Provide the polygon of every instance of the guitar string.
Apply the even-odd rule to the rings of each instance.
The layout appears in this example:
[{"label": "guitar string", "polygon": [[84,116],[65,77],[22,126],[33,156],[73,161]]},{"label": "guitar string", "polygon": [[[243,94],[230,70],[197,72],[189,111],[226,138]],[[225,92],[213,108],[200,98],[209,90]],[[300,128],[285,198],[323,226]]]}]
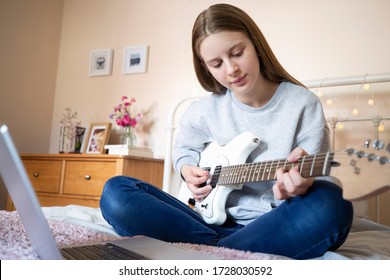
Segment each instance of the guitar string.
[{"label": "guitar string", "polygon": [[[237,182],[237,180],[242,181],[242,179],[248,182],[261,181],[275,179],[276,175],[276,170],[282,167],[286,168],[288,166],[291,168],[298,166],[300,173],[302,174],[309,169],[310,171],[309,175],[314,173],[319,175],[322,173],[318,174],[318,171],[322,171],[324,165],[327,158],[333,157],[334,153],[321,153],[323,154],[305,156],[296,162],[290,162],[286,159],[280,159],[254,163],[249,163],[238,165],[227,166],[223,167],[218,176],[222,174],[223,183],[228,184],[233,184]],[[261,174],[261,180],[258,179]]]}]

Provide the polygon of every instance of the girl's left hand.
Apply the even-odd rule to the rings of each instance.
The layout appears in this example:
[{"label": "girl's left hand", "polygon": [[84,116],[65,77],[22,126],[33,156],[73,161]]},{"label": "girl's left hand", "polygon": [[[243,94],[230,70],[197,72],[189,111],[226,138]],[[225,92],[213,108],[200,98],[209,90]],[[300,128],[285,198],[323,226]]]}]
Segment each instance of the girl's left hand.
[{"label": "girl's left hand", "polygon": [[[313,183],[314,179],[312,178],[303,178],[298,170],[298,165],[288,171],[284,168],[278,169],[276,173],[276,182],[273,186],[274,197],[279,200],[282,200],[297,196],[306,193],[308,189]],[[301,148],[297,146],[290,154],[286,159],[290,162],[295,162],[299,160],[302,156],[309,155]]]}]

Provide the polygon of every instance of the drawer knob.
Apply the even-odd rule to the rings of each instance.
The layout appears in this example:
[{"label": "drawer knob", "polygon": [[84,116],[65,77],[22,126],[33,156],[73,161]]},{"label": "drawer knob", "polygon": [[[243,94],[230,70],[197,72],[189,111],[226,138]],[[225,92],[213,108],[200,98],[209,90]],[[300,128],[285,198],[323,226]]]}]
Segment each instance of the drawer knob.
[{"label": "drawer knob", "polygon": [[86,180],[90,180],[91,178],[91,176],[90,175],[86,175],[85,178]]},{"label": "drawer knob", "polygon": [[40,175],[38,173],[34,172],[33,175],[33,177],[37,177],[36,178]]}]

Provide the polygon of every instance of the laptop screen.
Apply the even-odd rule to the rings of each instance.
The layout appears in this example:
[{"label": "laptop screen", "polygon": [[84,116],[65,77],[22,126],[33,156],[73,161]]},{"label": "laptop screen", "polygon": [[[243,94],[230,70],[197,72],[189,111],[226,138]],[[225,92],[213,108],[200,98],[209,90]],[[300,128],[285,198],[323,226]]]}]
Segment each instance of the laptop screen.
[{"label": "laptop screen", "polygon": [[43,214],[38,200],[13,141],[6,125],[0,125],[0,174],[4,182],[22,222],[33,248],[41,259],[63,259],[57,246],[47,222]]}]

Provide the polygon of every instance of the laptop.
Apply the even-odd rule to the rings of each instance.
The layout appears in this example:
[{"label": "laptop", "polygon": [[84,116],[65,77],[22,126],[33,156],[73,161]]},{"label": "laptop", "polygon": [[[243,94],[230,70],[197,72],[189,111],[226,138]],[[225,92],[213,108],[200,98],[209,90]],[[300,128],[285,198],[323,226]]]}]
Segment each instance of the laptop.
[{"label": "laptop", "polygon": [[[108,243],[91,244],[87,244],[80,246],[60,248],[57,245],[50,229],[47,221],[43,214],[37,197],[10,134],[7,125],[0,125],[0,174],[12,199],[32,246],[40,259],[52,260],[63,259],[101,259],[101,257],[96,255],[96,250],[104,251],[106,256],[103,259],[113,259],[114,255],[119,259],[142,259],[161,260],[165,259],[174,260],[195,260],[218,259],[216,256],[207,255],[197,251],[176,246],[174,244],[145,236],[138,236],[112,241]],[[76,250],[78,255],[73,255]]]}]

